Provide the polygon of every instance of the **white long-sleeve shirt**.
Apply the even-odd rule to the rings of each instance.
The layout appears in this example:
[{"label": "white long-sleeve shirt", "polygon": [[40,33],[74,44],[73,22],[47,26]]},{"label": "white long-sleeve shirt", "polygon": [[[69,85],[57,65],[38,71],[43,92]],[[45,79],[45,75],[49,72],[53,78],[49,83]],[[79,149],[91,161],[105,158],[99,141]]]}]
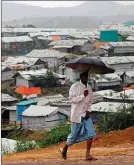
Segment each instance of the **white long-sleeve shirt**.
[{"label": "white long-sleeve shirt", "polygon": [[[69,98],[71,102],[72,106],[71,104],[71,122],[81,123],[81,118],[86,116],[86,111],[91,111],[92,99],[92,89],[90,88],[86,88],[86,86],[80,82],[77,82],[71,86],[69,93]],[[88,90],[88,94],[85,98],[84,94],[84,90],[86,89]]]}]

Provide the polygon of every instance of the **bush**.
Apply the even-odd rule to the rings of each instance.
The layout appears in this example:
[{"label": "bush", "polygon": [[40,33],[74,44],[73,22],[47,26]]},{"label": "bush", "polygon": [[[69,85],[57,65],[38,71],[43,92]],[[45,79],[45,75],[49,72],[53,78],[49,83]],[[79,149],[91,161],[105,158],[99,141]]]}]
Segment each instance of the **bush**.
[{"label": "bush", "polygon": [[56,86],[57,76],[53,74],[54,73],[50,71],[46,71],[48,72],[44,75],[36,77],[38,76],[31,76],[31,80],[34,82],[35,86],[44,87],[49,87]]},{"label": "bush", "polygon": [[17,141],[16,147],[15,151],[17,152],[21,152],[34,149],[39,148],[35,141]]},{"label": "bush", "polygon": [[[34,141],[22,140],[18,140],[15,134],[15,138],[17,142],[16,141],[16,146],[14,150],[14,152],[21,152],[25,151],[39,148],[43,148],[54,144],[58,144],[58,143],[66,140],[68,135],[69,135],[71,130],[70,128],[70,124],[65,124],[67,125],[58,126],[52,129],[47,133],[46,134],[44,138],[45,139]],[[8,154],[10,153],[6,150],[3,150],[3,154]]]},{"label": "bush", "polygon": [[133,104],[130,108],[126,109],[119,110],[115,113],[111,112],[101,115],[99,123],[97,125],[98,130],[102,133],[106,133],[110,131],[117,130],[122,130],[129,127],[134,126],[134,106]]},{"label": "bush", "polygon": [[67,125],[58,126],[52,129],[50,130],[52,131],[50,131],[45,135],[44,142],[40,143],[42,145],[45,147],[46,147],[53,144],[58,144],[58,143],[63,141],[67,139],[67,137],[70,133],[71,129],[70,130],[70,126],[69,124],[65,124]]},{"label": "bush", "polygon": [[17,98],[20,99],[22,98],[22,95],[13,91],[16,89],[14,87],[10,87],[6,85],[2,85],[1,92],[6,94],[10,94],[9,95]]}]

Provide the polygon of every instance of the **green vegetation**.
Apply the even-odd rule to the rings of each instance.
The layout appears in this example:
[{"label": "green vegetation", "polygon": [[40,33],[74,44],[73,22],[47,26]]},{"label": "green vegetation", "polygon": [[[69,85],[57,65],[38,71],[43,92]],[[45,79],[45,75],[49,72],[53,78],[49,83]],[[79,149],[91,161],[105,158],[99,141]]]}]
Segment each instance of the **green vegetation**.
[{"label": "green vegetation", "polygon": [[69,135],[71,131],[70,126],[70,124],[65,124],[67,125],[58,126],[50,130],[46,135],[44,139],[44,147],[46,147],[50,145],[57,144],[60,142],[64,141],[66,140],[68,135]]},{"label": "green vegetation", "polygon": [[17,144],[15,150],[17,152],[21,152],[25,151],[39,148],[39,146],[35,143],[37,142],[31,141],[17,141]]},{"label": "green vegetation", "polygon": [[22,97],[22,95],[15,92],[14,93],[15,88],[14,87],[10,87],[6,85],[3,84],[1,88],[1,93],[4,93],[9,94],[9,95],[19,99],[23,98]]},{"label": "green vegetation", "polygon": [[34,140],[35,141],[39,141],[45,138],[43,137],[46,135],[47,131],[46,130],[42,130],[41,132],[41,130],[37,131],[27,130],[22,130],[18,128],[14,128],[14,130],[10,131],[10,133],[5,137],[11,139],[24,141],[28,140],[29,141],[33,141]]},{"label": "green vegetation", "polygon": [[42,96],[49,96],[54,95],[61,94],[65,97],[68,97],[69,93],[69,87],[67,86],[62,86],[58,87],[52,87],[54,88],[50,87],[42,88]]},{"label": "green vegetation", "polygon": [[[43,148],[51,145],[58,144],[58,143],[66,140],[68,135],[69,134],[71,130],[70,129],[70,124],[66,124],[64,125],[58,126],[52,129],[48,132],[43,131],[39,133],[39,131],[29,131],[19,130],[15,130],[6,137],[12,139],[15,139],[17,142],[16,147],[14,152],[22,152],[28,150],[36,149],[39,148]],[[10,154],[6,151],[3,151],[3,154]],[[37,133],[37,138],[36,136]]]},{"label": "green vegetation", "polygon": [[134,125],[134,106],[133,104],[130,108],[124,109],[119,109],[116,113],[110,112],[102,115],[98,124],[97,125],[98,128],[100,133],[106,133],[110,131],[117,130],[122,130],[126,128],[130,127]]}]

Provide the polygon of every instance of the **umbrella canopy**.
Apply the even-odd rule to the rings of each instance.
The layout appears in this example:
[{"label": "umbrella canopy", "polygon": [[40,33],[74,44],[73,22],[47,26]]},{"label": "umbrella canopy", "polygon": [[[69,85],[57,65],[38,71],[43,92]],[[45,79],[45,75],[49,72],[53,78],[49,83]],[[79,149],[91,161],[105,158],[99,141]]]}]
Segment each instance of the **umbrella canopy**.
[{"label": "umbrella canopy", "polygon": [[115,72],[115,70],[111,68],[106,64],[104,62],[97,58],[89,58],[83,57],[81,58],[77,58],[71,61],[66,63],[66,67],[68,67],[74,70],[80,71],[81,72],[87,70],[89,70],[90,73],[102,74],[113,73]]}]

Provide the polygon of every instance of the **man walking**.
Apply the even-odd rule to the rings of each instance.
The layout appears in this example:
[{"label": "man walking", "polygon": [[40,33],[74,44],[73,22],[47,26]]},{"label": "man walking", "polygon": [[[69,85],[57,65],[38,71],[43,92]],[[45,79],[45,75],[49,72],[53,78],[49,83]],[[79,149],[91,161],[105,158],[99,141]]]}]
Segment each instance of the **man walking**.
[{"label": "man walking", "polygon": [[90,109],[92,102],[92,89],[90,88],[88,88],[88,71],[86,71],[80,74],[80,82],[77,82],[71,86],[69,93],[69,97],[71,101],[71,134],[67,137],[67,141],[66,144],[63,149],[61,147],[60,150],[61,154],[63,159],[67,159],[67,153],[68,147],[75,143],[81,142],[82,141],[87,140],[86,159],[87,160],[96,160],[96,158],[95,158],[90,155],[90,151],[93,139],[96,135],[93,125],[91,117],[91,109]]}]

